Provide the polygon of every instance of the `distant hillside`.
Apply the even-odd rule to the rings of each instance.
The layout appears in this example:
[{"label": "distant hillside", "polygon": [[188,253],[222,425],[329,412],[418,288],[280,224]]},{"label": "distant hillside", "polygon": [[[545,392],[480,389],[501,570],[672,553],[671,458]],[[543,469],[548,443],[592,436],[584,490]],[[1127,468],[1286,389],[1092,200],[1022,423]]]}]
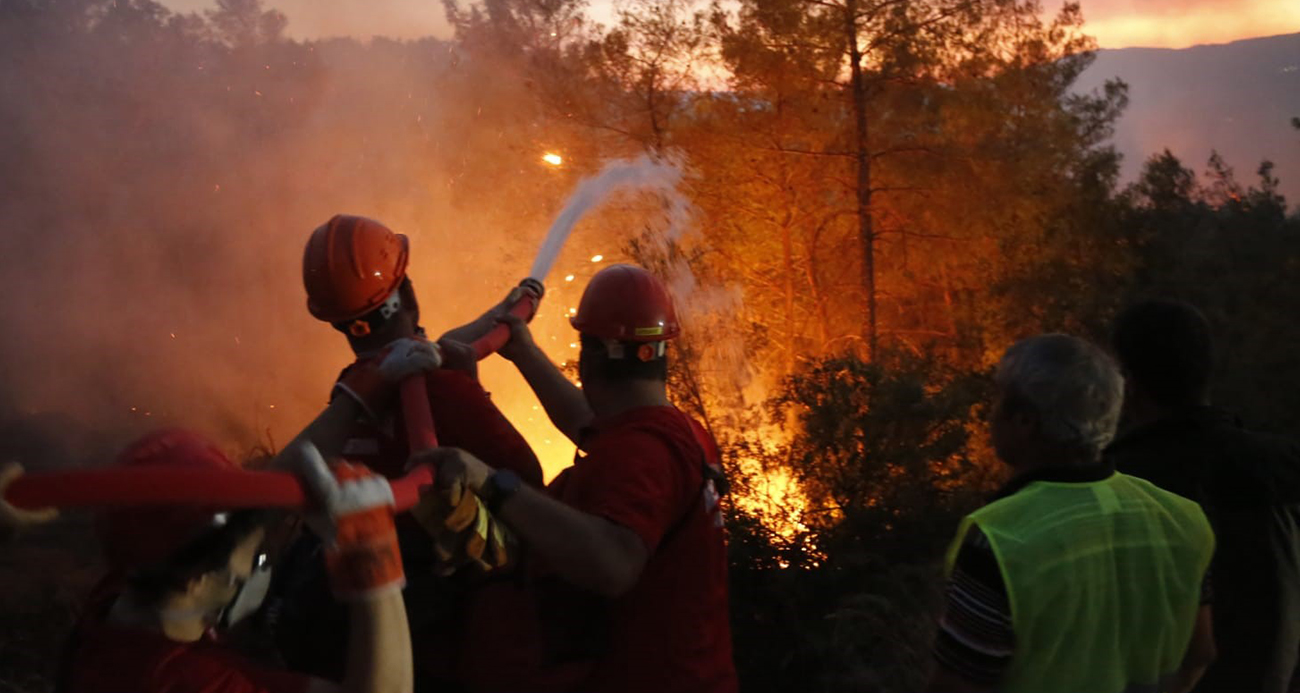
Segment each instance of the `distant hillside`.
[{"label": "distant hillside", "polygon": [[1114,143],[1125,156],[1124,179],[1133,180],[1145,159],[1167,146],[1192,169],[1201,172],[1212,150],[1217,149],[1235,169],[1239,180],[1253,183],[1259,161],[1272,160],[1292,210],[1300,207],[1300,133],[1290,125],[1291,118],[1300,116],[1300,33],[1176,50],[1139,48],[1100,51],[1093,66],[1081,77],[1078,88],[1084,91],[1099,87],[1106,79],[1118,76],[1129,84],[1130,105],[1117,127]]}]

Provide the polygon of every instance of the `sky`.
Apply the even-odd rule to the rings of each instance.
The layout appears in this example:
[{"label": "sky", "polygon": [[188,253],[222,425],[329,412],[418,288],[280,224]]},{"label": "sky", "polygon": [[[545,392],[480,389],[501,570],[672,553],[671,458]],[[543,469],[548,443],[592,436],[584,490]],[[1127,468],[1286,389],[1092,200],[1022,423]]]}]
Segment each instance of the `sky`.
[{"label": "sky", "polygon": [[[1245,38],[1300,32],[1300,0],[1081,0],[1089,31],[1104,49],[1136,46],[1177,48],[1209,43],[1222,43]],[[449,32],[440,0],[266,0],[267,5],[279,9],[288,16],[290,34],[297,38],[313,38],[344,35],[366,38],[377,34],[406,39],[427,36],[445,37]],[[178,11],[200,10],[213,5],[213,0],[160,0],[166,5]],[[590,0],[593,17],[607,22],[613,15],[612,0]],[[1052,0],[1044,0],[1044,7],[1050,11],[1057,4]]]}]

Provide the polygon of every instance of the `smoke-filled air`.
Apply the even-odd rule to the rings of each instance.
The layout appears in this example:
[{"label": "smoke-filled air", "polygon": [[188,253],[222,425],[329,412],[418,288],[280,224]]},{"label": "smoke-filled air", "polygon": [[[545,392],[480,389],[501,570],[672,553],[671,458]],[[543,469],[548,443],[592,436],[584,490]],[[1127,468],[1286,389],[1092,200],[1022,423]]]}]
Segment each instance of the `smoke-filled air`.
[{"label": "smoke-filled air", "polygon": [[[561,371],[576,383],[581,339],[569,322],[591,277],[616,262],[648,268],[672,293],[683,334],[667,347],[668,396],[716,440],[732,491],[724,499],[735,664],[743,691],[917,691],[925,685],[943,592],[942,559],[959,521],[1010,476],[988,439],[995,367],[1011,344],[1032,334],[1066,332],[1106,345],[1119,309],[1137,299],[1169,296],[1198,306],[1215,330],[1213,398],[1261,429],[1294,434],[1300,426],[1300,370],[1292,351],[1300,336],[1300,218],[1280,192],[1300,149],[1300,73],[1294,65],[1268,65],[1277,100],[1249,106],[1257,133],[1231,132],[1231,117],[1197,130],[1197,113],[1168,114],[1172,131],[1291,143],[1269,161],[1227,160],[1216,141],[1181,142],[1180,159],[1159,144],[1124,163],[1111,138],[1135,95],[1117,74],[1078,80],[1096,58],[1085,6],[1012,0],[836,0],[630,0],[604,25],[591,21],[580,0],[443,0],[450,36],[418,39],[299,38],[272,0],[216,0],[204,10],[178,12],[151,0],[0,0],[0,461],[19,460],[28,472],[107,465],[126,442],[164,425],[197,429],[239,461],[277,453],[325,406],[338,373],[356,359],[343,333],[309,315],[303,277],[304,244],[334,214],[367,216],[410,239],[409,272],[430,337],[480,316],[528,276],[546,283],[532,334]],[[43,634],[0,643],[0,690],[52,691],[51,656],[70,626],[70,592],[87,584],[0,561],[0,582],[28,585],[0,610],[46,626]],[[484,389],[535,450],[548,480],[570,465],[576,450],[511,363],[495,355],[479,364]],[[1300,36],[1271,38],[1269,57],[1300,45]]]}]

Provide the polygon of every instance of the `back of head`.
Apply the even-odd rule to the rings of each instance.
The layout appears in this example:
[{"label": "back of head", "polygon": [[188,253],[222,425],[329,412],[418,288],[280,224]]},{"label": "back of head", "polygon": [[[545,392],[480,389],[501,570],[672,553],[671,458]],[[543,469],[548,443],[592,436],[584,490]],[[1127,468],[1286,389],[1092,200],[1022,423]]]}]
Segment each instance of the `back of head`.
[{"label": "back of head", "polygon": [[1022,340],[1007,350],[998,367],[996,379],[1005,409],[1027,411],[1037,418],[1040,434],[1046,442],[1087,459],[1094,458],[1113,438],[1117,427],[1123,400],[1123,378],[1109,356],[1099,348],[1081,339],[1061,334],[1048,334]]},{"label": "back of head", "polygon": [[1207,399],[1213,364],[1213,347],[1208,320],[1193,306],[1181,302],[1166,300],[1151,300],[1135,304],[1121,312],[1116,321],[1111,345],[1129,379],[1157,404],[1164,407],[1177,407],[1204,403]]}]

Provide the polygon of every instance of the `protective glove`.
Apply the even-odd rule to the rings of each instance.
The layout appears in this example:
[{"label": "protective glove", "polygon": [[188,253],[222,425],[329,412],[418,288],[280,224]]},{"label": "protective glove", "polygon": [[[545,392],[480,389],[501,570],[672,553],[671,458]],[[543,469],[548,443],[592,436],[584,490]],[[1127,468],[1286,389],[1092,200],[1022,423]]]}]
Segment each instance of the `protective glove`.
[{"label": "protective glove", "polygon": [[329,468],[314,445],[305,442],[301,448],[300,475],[316,503],[317,511],[305,517],[308,525],[322,539],[326,548],[326,564],[333,592],[340,600],[364,600],[404,587],[405,579],[393,516],[394,500],[389,482],[363,466],[339,463]]},{"label": "protective glove", "polygon": [[[445,449],[427,452],[420,462],[434,464],[438,470],[435,486],[423,493],[418,504],[410,512],[432,538],[434,551],[440,565],[438,571],[449,575],[470,564],[485,572],[505,567],[511,562],[517,543],[513,535],[488,509],[472,490],[468,478],[469,472],[457,450]],[[472,470],[480,475],[491,471],[475,459],[471,459],[483,468]]]},{"label": "protective glove", "polygon": [[442,362],[442,354],[438,345],[423,339],[403,338],[392,343],[373,358],[358,361],[345,371],[342,377],[335,385],[335,394],[341,392],[355,400],[372,420],[378,420],[396,396],[398,384],[409,376],[438,369]]},{"label": "protective glove", "polygon": [[431,537],[433,550],[438,562],[437,572],[448,576],[467,566],[473,566],[484,572],[495,570],[510,564],[516,544],[514,537],[498,519],[494,517],[479,498],[473,492],[465,492],[456,503],[452,504],[438,493],[428,493],[411,511],[412,515]]}]

